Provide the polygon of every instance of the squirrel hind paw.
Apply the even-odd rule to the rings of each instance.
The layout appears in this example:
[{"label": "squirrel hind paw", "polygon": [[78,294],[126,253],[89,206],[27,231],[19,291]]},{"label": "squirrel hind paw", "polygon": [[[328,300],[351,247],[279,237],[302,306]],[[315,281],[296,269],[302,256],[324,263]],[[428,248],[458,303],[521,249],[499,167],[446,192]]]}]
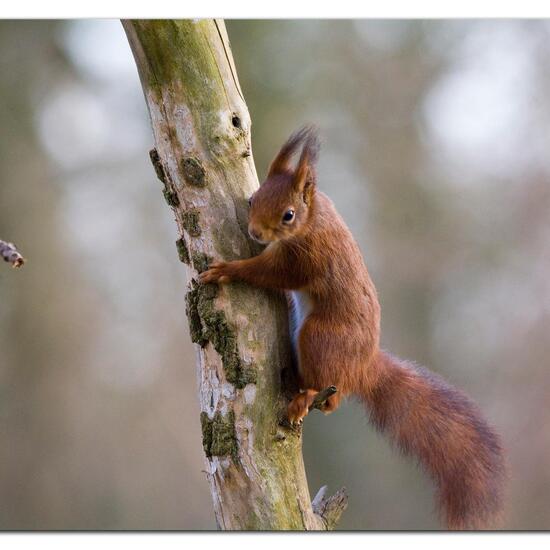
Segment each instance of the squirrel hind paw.
[{"label": "squirrel hind paw", "polygon": [[291,424],[302,424],[304,418],[308,413],[310,407],[317,392],[314,390],[307,390],[294,396],[294,397],[289,404],[287,410],[288,419]]}]

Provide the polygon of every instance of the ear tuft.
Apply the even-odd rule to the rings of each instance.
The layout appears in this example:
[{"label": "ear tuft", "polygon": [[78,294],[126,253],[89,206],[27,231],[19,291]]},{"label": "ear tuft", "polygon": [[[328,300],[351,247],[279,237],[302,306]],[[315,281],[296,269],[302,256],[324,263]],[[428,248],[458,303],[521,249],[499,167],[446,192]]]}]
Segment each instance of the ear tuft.
[{"label": "ear tuft", "polygon": [[317,129],[310,125],[306,130],[302,152],[294,174],[294,186],[298,192],[303,192],[316,183],[315,165],[318,157],[320,146]]},{"label": "ear tuft", "polygon": [[269,168],[268,175],[280,174],[291,170],[290,163],[292,157],[302,143],[304,143],[304,147],[302,151],[302,157],[307,147],[310,161],[313,164],[316,160],[319,148],[319,141],[317,135],[317,131],[316,127],[309,125],[301,128],[291,135],[281,148],[279,152],[273,160]]}]

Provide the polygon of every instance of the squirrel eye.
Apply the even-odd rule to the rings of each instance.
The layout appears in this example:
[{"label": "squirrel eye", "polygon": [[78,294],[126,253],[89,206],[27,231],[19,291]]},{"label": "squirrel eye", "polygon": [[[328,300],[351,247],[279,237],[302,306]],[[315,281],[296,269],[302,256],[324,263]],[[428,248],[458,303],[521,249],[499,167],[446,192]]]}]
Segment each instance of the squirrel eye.
[{"label": "squirrel eye", "polygon": [[284,223],[289,223],[293,221],[295,215],[295,211],[292,209],[288,209],[284,214],[282,219]]}]

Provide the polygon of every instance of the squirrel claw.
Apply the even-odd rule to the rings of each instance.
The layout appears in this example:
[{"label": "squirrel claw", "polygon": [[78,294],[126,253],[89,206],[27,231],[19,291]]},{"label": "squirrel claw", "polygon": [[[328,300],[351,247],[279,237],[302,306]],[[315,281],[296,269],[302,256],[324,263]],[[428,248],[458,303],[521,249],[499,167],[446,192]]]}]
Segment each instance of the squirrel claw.
[{"label": "squirrel claw", "polygon": [[305,417],[308,413],[310,407],[317,392],[310,389],[295,395],[294,397],[287,407],[287,414],[291,425],[296,425],[301,426]]},{"label": "squirrel claw", "polygon": [[304,422],[304,417],[306,416],[289,415],[288,422],[291,427],[295,429],[301,428]]},{"label": "squirrel claw", "polygon": [[299,419],[289,419],[288,424],[293,431],[298,431],[302,428],[303,424],[303,418]]},{"label": "squirrel claw", "polygon": [[227,265],[226,262],[218,261],[210,264],[207,270],[199,274],[199,282],[202,284],[214,283],[223,284],[230,282],[230,277],[224,273],[224,269]]}]

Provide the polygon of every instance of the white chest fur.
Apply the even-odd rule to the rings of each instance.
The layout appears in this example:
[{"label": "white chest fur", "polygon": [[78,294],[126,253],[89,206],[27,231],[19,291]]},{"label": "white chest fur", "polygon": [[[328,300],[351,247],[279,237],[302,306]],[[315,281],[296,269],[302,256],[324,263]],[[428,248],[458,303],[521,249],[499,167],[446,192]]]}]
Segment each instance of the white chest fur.
[{"label": "white chest fur", "polygon": [[313,300],[307,292],[303,291],[291,291],[290,294],[292,301],[292,306],[290,312],[290,334],[293,346],[298,356],[298,336],[303,324],[313,308]]}]

